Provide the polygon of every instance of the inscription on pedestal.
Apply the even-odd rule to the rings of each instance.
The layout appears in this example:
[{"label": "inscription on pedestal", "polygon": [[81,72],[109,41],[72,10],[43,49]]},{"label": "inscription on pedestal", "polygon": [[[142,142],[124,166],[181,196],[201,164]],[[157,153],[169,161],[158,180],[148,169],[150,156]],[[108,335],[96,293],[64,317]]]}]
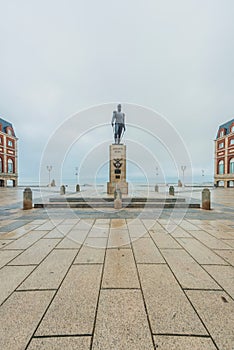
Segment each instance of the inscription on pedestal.
[{"label": "inscription on pedestal", "polygon": [[110,145],[109,172],[109,181],[107,184],[107,193],[109,194],[113,194],[116,189],[120,189],[123,194],[127,194],[128,192],[128,184],[126,181],[126,146],[124,145],[116,144],[118,145],[113,144],[115,145]]}]

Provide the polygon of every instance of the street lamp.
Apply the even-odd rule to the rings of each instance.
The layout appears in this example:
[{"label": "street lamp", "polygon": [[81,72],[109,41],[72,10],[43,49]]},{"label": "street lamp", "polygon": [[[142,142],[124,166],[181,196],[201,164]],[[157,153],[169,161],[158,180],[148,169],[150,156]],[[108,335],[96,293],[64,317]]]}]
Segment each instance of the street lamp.
[{"label": "street lamp", "polygon": [[49,174],[49,188],[51,186],[50,177],[50,173],[52,170],[52,166],[50,165],[46,167]]},{"label": "street lamp", "polygon": [[75,167],[76,173],[75,171],[76,180],[76,184],[78,184],[78,167]]},{"label": "street lamp", "polygon": [[181,168],[183,175],[183,187],[185,187],[184,177],[185,169],[186,171],[186,166],[184,165],[182,165]]}]

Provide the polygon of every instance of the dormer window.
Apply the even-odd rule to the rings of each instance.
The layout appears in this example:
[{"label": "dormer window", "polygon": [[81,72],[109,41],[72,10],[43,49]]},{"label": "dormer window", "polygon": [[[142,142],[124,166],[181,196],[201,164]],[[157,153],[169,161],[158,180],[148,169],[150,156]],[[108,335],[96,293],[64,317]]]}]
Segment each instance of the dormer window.
[{"label": "dormer window", "polygon": [[7,134],[11,136],[12,136],[12,131],[9,127],[7,130]]},{"label": "dormer window", "polygon": [[223,137],[224,135],[224,130],[221,130],[220,133],[220,137]]},{"label": "dormer window", "polygon": [[234,125],[232,125],[230,130],[232,134],[233,132],[234,134]]}]

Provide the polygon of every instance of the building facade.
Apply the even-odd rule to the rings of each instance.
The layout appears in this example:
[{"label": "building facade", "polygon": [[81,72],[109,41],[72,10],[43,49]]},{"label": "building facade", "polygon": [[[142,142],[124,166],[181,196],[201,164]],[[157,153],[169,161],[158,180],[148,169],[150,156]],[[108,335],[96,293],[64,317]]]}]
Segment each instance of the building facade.
[{"label": "building facade", "polygon": [[15,134],[12,124],[5,120],[0,118],[0,187],[4,187],[11,183],[15,187],[18,183],[18,171],[17,150],[17,142],[18,140]]},{"label": "building facade", "polygon": [[219,127],[216,138],[215,143],[215,175],[214,177],[216,187],[234,187],[234,118]]}]

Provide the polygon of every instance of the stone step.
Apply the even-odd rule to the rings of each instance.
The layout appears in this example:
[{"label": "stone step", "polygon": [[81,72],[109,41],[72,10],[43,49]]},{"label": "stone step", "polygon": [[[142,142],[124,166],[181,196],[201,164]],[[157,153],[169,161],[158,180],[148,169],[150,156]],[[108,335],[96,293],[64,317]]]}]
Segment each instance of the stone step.
[{"label": "stone step", "polygon": [[[85,202],[77,203],[67,202],[63,201],[65,202],[47,203],[36,203],[34,204],[34,208],[74,208],[78,209],[91,208],[95,209],[98,208],[107,208],[114,209],[114,207],[113,202],[95,202],[89,203]],[[131,202],[129,203],[123,203],[123,208],[138,208],[136,209],[143,208],[162,208],[167,209],[178,208],[195,208],[199,209],[201,204],[197,203],[169,203],[163,202],[153,203],[146,202],[148,203],[140,202]]]},{"label": "stone step", "polygon": [[[53,198],[49,198],[49,202],[57,202],[61,203],[61,202],[90,203],[94,202],[97,203],[104,203],[113,202],[115,198],[111,197],[110,198],[106,197],[101,198],[89,197],[61,197],[51,197]],[[129,202],[136,203],[146,203],[144,202],[151,203],[165,203],[186,202],[185,198],[178,198],[174,197],[170,198],[154,198],[138,197],[135,197],[131,198],[122,198],[122,202],[125,203],[131,203]]]}]

